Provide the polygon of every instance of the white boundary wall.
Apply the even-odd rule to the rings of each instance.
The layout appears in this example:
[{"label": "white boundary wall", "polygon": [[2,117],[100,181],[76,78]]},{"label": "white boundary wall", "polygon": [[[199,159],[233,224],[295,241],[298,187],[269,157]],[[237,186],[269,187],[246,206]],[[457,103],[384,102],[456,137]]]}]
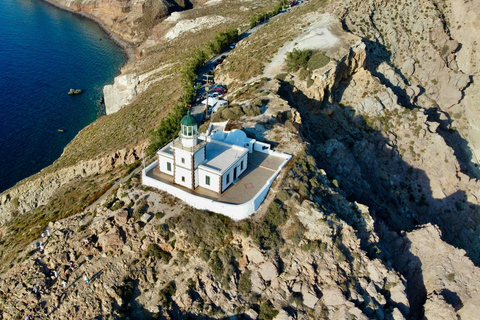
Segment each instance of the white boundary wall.
[{"label": "white boundary wall", "polygon": [[252,199],[242,204],[231,204],[219,202],[196,195],[190,193],[180,189],[168,183],[165,183],[147,176],[146,173],[158,165],[158,159],[142,171],[142,181],[143,185],[150,186],[167,192],[183,201],[194,208],[216,212],[229,217],[234,220],[240,220],[245,218],[256,211],[267,195],[271,185],[278,174],[292,157],[291,155],[275,152],[271,150],[263,150],[263,152],[284,158],[284,161],[270,178],[266,182],[264,186],[257,193]]}]

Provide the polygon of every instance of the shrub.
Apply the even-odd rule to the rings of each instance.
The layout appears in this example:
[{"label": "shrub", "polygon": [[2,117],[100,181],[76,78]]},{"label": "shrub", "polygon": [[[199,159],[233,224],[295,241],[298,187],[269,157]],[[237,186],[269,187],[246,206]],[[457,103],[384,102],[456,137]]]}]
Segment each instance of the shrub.
[{"label": "shrub", "polygon": [[119,199],[115,197],[105,202],[104,207],[110,209],[111,209],[112,205]]},{"label": "shrub", "polygon": [[288,219],[288,215],[279,202],[275,201],[269,206],[265,215],[253,232],[252,237],[256,243],[258,245],[263,249],[269,250],[277,248],[283,244],[283,239],[280,234],[278,228],[283,223]]},{"label": "shrub", "polygon": [[173,302],[173,301],[172,297],[175,295],[176,291],[176,284],[174,280],[171,280],[165,287],[159,291],[159,299],[162,303],[163,306],[168,308],[172,306]]},{"label": "shrub", "polygon": [[124,201],[123,201],[119,200],[121,201],[116,201],[113,206],[112,205],[110,209],[113,211],[119,210],[120,209],[125,205]]},{"label": "shrub", "polygon": [[303,296],[301,292],[292,292],[291,296],[290,294],[289,303],[292,304],[296,304],[297,306],[301,306],[303,303]]},{"label": "shrub", "polygon": [[246,105],[248,106],[244,106],[243,109],[244,114],[250,117],[252,117],[257,116],[261,114],[261,110],[259,106],[253,105]]},{"label": "shrub", "polygon": [[287,73],[281,73],[277,75],[276,76],[275,78],[278,80],[283,81],[284,81],[287,75]]},{"label": "shrub", "polygon": [[267,301],[260,306],[259,319],[267,320],[271,320],[277,316],[279,312],[279,311],[276,310],[270,301]]},{"label": "shrub", "polygon": [[450,281],[454,281],[455,279],[455,274],[453,273],[451,273],[447,275],[447,279]]},{"label": "shrub", "polygon": [[295,72],[299,70],[301,68],[305,68],[307,67],[307,63],[309,59],[312,54],[312,50],[303,50],[293,49],[293,51],[287,53],[285,60],[286,61],[287,69],[290,72]]},{"label": "shrub", "polygon": [[243,116],[245,115],[241,106],[237,105],[234,106],[228,107],[227,107],[222,110],[221,115],[223,119],[228,120],[238,119]]},{"label": "shrub", "polygon": [[210,256],[210,259],[208,263],[211,270],[213,274],[216,278],[220,279],[223,273],[223,270],[224,266],[219,256],[217,251],[213,251]]},{"label": "shrub", "polygon": [[124,302],[124,304],[126,304],[132,299],[134,292],[134,284],[135,284],[134,280],[128,277],[127,277],[123,280],[124,284],[116,288],[115,291],[122,299]]},{"label": "shrub", "polygon": [[172,256],[171,254],[163,250],[156,244],[151,243],[147,249],[144,254],[146,258],[151,257],[153,257],[158,260],[161,260],[167,263],[169,262]]},{"label": "shrub", "polygon": [[312,78],[308,78],[307,81],[307,88],[311,87],[313,85],[314,81]]},{"label": "shrub", "polygon": [[310,72],[306,69],[302,68],[300,71],[299,76],[301,80],[305,80],[310,76]]},{"label": "shrub", "polygon": [[250,294],[252,286],[251,279],[251,271],[249,270],[247,270],[241,274],[239,278],[238,287],[238,291],[244,295],[246,295]]},{"label": "shrub", "polygon": [[322,51],[318,51],[314,53],[313,53],[311,57],[309,59],[307,63],[307,68],[311,71],[321,68],[326,65],[330,62],[330,58],[325,55]]},{"label": "shrub", "polygon": [[136,207],[133,214],[132,215],[133,220],[136,221],[147,211],[147,206],[143,203],[142,203]]}]

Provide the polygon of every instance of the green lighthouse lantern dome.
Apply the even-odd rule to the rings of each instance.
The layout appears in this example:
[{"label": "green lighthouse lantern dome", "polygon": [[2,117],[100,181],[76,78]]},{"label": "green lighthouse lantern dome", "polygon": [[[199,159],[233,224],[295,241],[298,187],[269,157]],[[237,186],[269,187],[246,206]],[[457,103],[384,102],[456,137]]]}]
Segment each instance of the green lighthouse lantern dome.
[{"label": "green lighthouse lantern dome", "polygon": [[190,114],[190,110],[188,110],[187,113],[182,119],[180,123],[181,125],[181,129],[180,136],[182,140],[183,145],[185,146],[189,146],[190,147],[196,145],[198,135],[197,122],[194,117]]},{"label": "green lighthouse lantern dome", "polygon": [[194,117],[190,115],[190,110],[188,110],[186,115],[182,118],[181,122],[180,122],[182,126],[192,127],[193,126],[197,127],[197,123]]}]

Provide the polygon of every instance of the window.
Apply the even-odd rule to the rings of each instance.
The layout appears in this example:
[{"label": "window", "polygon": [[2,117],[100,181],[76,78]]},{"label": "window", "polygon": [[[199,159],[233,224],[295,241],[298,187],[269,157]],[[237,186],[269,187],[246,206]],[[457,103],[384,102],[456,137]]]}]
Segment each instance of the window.
[{"label": "window", "polygon": [[182,157],[181,160],[181,161],[184,165],[185,161],[185,158]]},{"label": "window", "polygon": [[228,184],[230,179],[229,173],[228,175],[227,173],[226,180],[226,184]]},{"label": "window", "polygon": [[206,185],[210,185],[210,177],[209,176],[205,176],[205,181]]},{"label": "window", "polygon": [[240,170],[243,170],[243,161],[242,159],[240,166]]},{"label": "window", "polygon": [[171,163],[169,162],[167,162],[167,171],[172,171],[171,167]]},{"label": "window", "polygon": [[185,177],[183,175],[181,179],[183,183],[184,181],[185,183]]}]

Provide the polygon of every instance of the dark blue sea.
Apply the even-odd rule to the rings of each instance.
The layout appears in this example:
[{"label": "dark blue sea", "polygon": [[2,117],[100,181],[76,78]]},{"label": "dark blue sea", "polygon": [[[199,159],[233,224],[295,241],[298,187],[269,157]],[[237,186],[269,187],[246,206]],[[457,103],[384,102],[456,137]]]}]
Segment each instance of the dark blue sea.
[{"label": "dark blue sea", "polygon": [[[112,82],[126,60],[124,53],[94,22],[54,7],[39,0],[0,0],[0,192],[12,186],[18,181],[35,173],[54,162],[61,154],[64,148],[80,130],[104,114],[104,107],[99,104],[103,86]],[[67,95],[70,88],[82,89],[85,93],[75,96]]]}]

